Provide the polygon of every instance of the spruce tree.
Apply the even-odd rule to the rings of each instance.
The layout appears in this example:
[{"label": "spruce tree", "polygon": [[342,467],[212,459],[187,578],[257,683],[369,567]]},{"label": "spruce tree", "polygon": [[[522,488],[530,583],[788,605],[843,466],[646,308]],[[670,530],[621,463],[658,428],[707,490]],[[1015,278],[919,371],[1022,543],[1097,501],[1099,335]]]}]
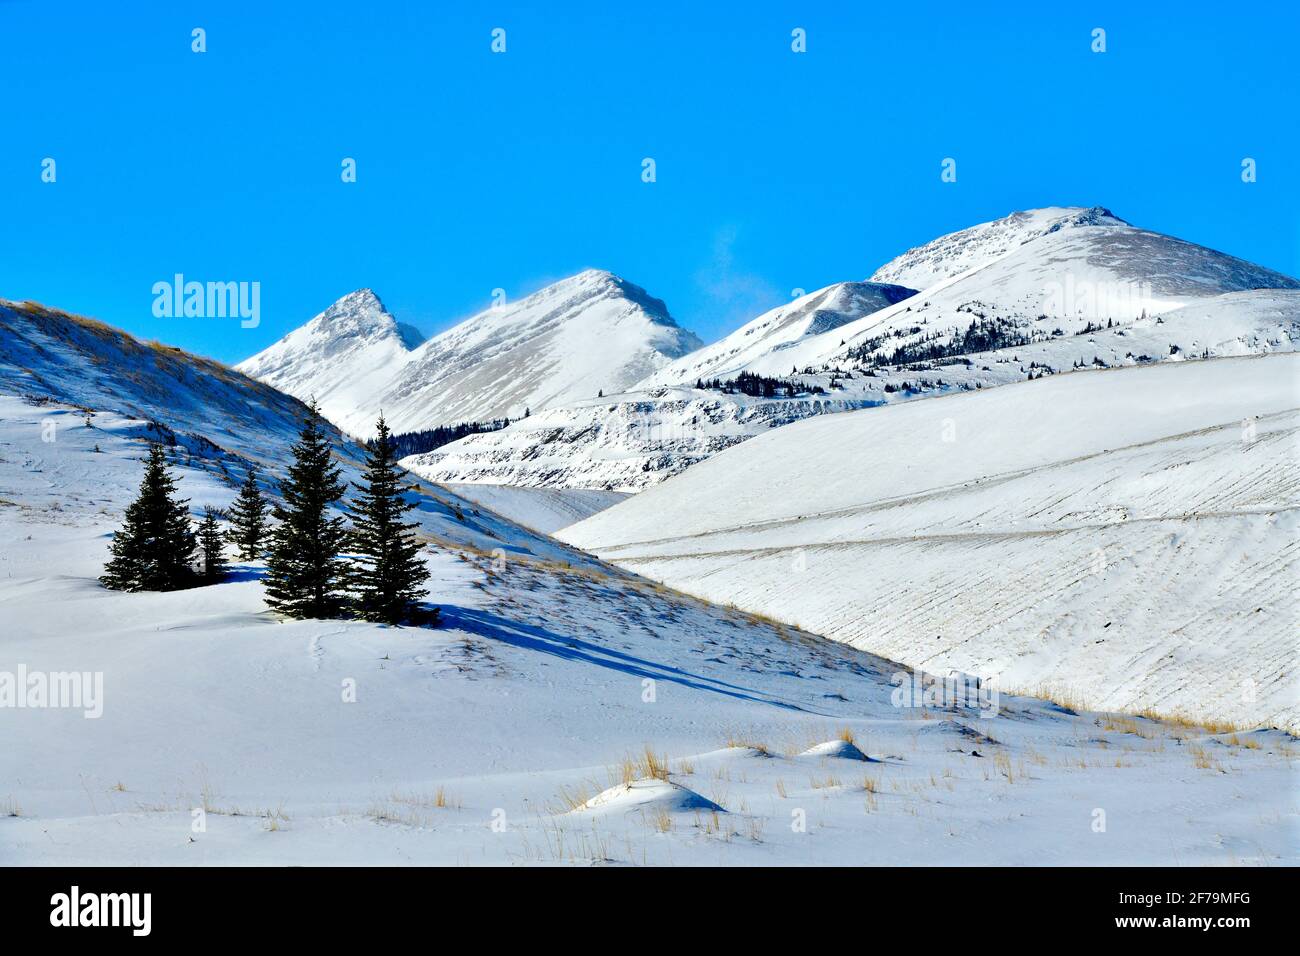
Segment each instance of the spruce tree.
[{"label": "spruce tree", "polygon": [[149,456],[138,496],[127,509],[123,526],[115,535],[110,548],[112,555],[100,580],[107,588],[130,591],[163,591],[183,588],[193,583],[193,574],[190,564],[197,546],[188,515],[188,501],[175,498],[175,481],[168,470],[165,455],[161,445],[150,444]]},{"label": "spruce tree", "polygon": [[353,538],[360,565],[353,578],[358,591],[357,608],[361,616],[369,620],[394,624],[413,618],[418,600],[426,592],[422,586],[427,577],[427,568],[419,556],[420,546],[412,532],[416,524],[403,522],[403,516],[416,506],[404,498],[401,484],[403,472],[397,464],[397,450],[381,413],[376,428],[378,437],[369,443],[363,484],[353,485],[360,494],[353,505],[354,527]]},{"label": "spruce tree", "polygon": [[250,467],[237,499],[230,509],[231,530],[229,536],[236,546],[242,561],[252,561],[258,559],[264,550],[264,542],[267,535],[267,504],[259,488],[255,469]]},{"label": "spruce tree", "polygon": [[280,484],[283,505],[273,510],[280,523],[272,533],[266,580],[267,603],[276,611],[294,618],[325,618],[337,616],[345,605],[342,590],[346,569],[339,555],[346,534],[342,517],[330,517],[329,508],[342,497],[345,487],[340,480],[340,469],[332,461],[330,443],[318,425],[319,413],[314,401],[296,444],[291,448],[295,460],[288,470],[287,479]]},{"label": "spruce tree", "polygon": [[219,582],[226,576],[227,564],[223,551],[224,540],[217,521],[220,512],[208,505],[205,509],[198,536],[202,556],[202,575],[204,582],[210,584]]}]

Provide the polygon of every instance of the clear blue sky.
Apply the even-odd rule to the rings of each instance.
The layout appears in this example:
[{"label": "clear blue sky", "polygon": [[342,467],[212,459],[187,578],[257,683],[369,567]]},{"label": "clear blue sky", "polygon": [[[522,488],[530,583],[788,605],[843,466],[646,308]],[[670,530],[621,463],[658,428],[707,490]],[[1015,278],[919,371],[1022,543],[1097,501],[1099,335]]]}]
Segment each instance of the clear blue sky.
[{"label": "clear blue sky", "polygon": [[[0,0],[0,210],[0,297],[36,299],[231,362],[255,352],[357,286],[374,287],[395,315],[433,333],[487,305],[496,286],[514,298],[587,266],[611,269],[664,299],[681,323],[711,340],[802,288],[863,277],[911,244],[1024,207],[1104,204],[1125,219],[1300,276],[1300,124],[1296,4],[1007,3],[997,14],[934,3],[473,3],[107,3]],[[180,271],[189,279],[261,282],[262,326],[248,331],[229,319],[154,319],[150,286]],[[942,158],[958,159],[958,183],[940,183]],[[340,182],[342,157],[358,160],[358,183]],[[208,53],[191,53],[191,28],[206,28]],[[808,53],[791,53],[791,29],[807,29]],[[1240,161],[1256,158],[1259,182],[1241,183]],[[507,53],[490,53],[492,28],[507,29]],[[1092,28],[1107,29],[1107,53],[1090,52]],[[57,159],[57,183],[40,182],[44,157]],[[658,182],[641,183],[641,160],[656,159]]]}]

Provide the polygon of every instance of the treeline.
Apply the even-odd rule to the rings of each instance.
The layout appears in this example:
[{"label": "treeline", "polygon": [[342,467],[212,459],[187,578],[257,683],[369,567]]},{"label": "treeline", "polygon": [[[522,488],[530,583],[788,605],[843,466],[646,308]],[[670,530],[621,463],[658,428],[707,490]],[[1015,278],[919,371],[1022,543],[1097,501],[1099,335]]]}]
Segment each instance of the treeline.
[{"label": "treeline", "polygon": [[180,499],[161,444],[151,443],[141,487],[111,545],[111,557],[100,580],[108,588],[126,591],[168,591],[222,582],[228,575],[227,546],[231,545],[244,562],[266,558],[265,599],[270,608],[290,618],[331,618],[349,616],[390,624],[437,622],[437,608],[425,612],[420,603],[428,574],[414,530],[417,526],[402,519],[416,504],[406,498],[396,445],[382,417],[377,424],[377,437],[368,443],[362,483],[352,485],[355,494],[343,513],[337,508],[347,490],[330,441],[319,425],[319,411],[314,404],[291,451],[293,460],[280,487],[281,503],[271,505],[263,495],[255,469],[249,469],[235,504],[226,512],[207,506],[196,529],[189,517],[189,499]]},{"label": "treeline", "polygon": [[697,379],[696,388],[703,390],[712,390],[730,394],[741,393],[749,396],[766,398],[781,397],[793,397],[802,393],[821,394],[825,391],[820,385],[803,383],[793,380],[766,376],[742,370],[734,379],[724,380],[716,377],[710,380]]},{"label": "treeline", "polygon": [[[436,427],[429,429],[392,435],[391,439],[398,459],[413,455],[431,451],[469,435],[500,430],[510,424],[510,418],[501,418],[485,422],[468,422]],[[373,439],[366,446],[370,446]]]},{"label": "treeline", "polygon": [[884,343],[883,337],[870,340],[847,350],[846,357],[851,361],[867,367],[899,366],[962,356],[968,354],[1028,345],[1034,341],[1032,335],[1022,330],[1013,320],[996,317],[990,319],[982,316],[972,320],[969,326],[960,332],[956,329],[934,333],[919,340],[902,344],[887,352],[879,351]]}]

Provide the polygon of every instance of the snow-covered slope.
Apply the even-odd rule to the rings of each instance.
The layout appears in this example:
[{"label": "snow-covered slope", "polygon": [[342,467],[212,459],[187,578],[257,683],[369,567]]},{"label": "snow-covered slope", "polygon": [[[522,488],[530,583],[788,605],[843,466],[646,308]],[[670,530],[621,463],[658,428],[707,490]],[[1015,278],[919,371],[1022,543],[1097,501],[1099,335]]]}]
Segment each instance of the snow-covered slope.
[{"label": "snow-covered slope", "polygon": [[936,673],[957,670],[986,675],[1004,688],[1047,689],[1093,707],[1143,709],[1300,729],[1300,688],[1294,666],[1300,609],[1300,356],[1292,354],[1159,365],[1073,375],[796,423],[746,443],[560,533],[561,538],[695,595],[744,607]]},{"label": "snow-covered slope", "polygon": [[576,489],[536,488],[485,484],[458,484],[447,486],[458,495],[534,531],[550,534],[624,500],[628,494],[614,491]]},{"label": "snow-covered slope", "polygon": [[[162,441],[176,458],[207,474],[231,495],[252,464],[269,480],[283,475],[289,449],[308,410],[299,400],[216,362],[159,343],[144,343],[101,322],[32,303],[0,302],[0,395],[22,396],[34,409],[56,404],[119,417],[119,438],[134,442],[137,457],[144,441]],[[547,537],[526,530],[441,488],[423,485],[418,519],[430,539],[486,550],[502,549],[550,560],[573,560],[573,552]],[[359,481],[363,450],[329,428],[346,481]],[[133,467],[120,486],[91,491],[92,498],[120,511],[139,482]],[[75,425],[93,445],[97,418],[87,426],[66,412],[52,417],[51,445],[61,440],[61,430]],[[195,510],[209,502],[195,498]]]},{"label": "snow-covered slope", "polygon": [[371,289],[361,289],[344,296],[323,312],[261,352],[235,366],[240,372],[305,401],[315,398],[325,417],[337,424],[357,425],[358,409],[369,409],[374,396],[380,392],[423,339],[416,329],[396,322]]},{"label": "snow-covered slope", "polygon": [[479,483],[537,488],[590,489],[637,492],[756,434],[804,418],[862,407],[862,400],[820,394],[777,400],[688,388],[661,387],[580,402],[536,414],[500,430],[472,435],[429,452],[402,459],[403,467],[434,482]]},{"label": "snow-covered slope", "polygon": [[[556,405],[624,389],[702,344],[692,333],[677,326],[662,302],[633,284],[602,270],[586,270],[513,303],[492,307],[411,349],[398,333],[396,323],[376,304],[359,307],[354,294],[260,354],[241,363],[237,368],[305,400],[315,392],[332,422],[352,434],[370,436],[380,409],[395,432],[417,431],[443,424],[517,417]],[[338,401],[327,402],[319,393],[323,384],[336,383]],[[349,319],[339,332],[336,311]],[[366,348],[350,345],[359,338]],[[370,330],[362,336],[354,327]]]},{"label": "snow-covered slope", "polygon": [[786,349],[803,338],[831,331],[845,324],[915,295],[917,290],[897,285],[869,282],[847,282],[832,285],[805,295],[758,317],[716,343],[697,350],[674,362],[645,379],[637,388],[644,389],[667,385],[690,385],[701,379],[729,377],[755,359]]},{"label": "snow-covered slope", "polygon": [[[410,466],[431,480],[508,482],[528,485],[635,490],[662,480],[736,442],[809,415],[899,402],[958,390],[981,389],[1063,372],[1193,358],[1291,350],[1300,339],[1300,281],[1212,250],[1128,225],[1102,209],[1054,208],[1028,211],[941,238],[897,259],[873,277],[919,285],[936,280],[921,293],[844,321],[854,308],[840,310],[832,327],[820,331],[808,320],[819,296],[839,297],[862,284],[836,285],[762,317],[722,342],[670,366],[647,381],[668,377],[692,386],[704,368],[725,379],[743,372],[786,378],[824,390],[791,399],[751,399],[681,388],[639,390],[626,395],[608,395],[604,404],[580,403],[551,410],[541,427],[526,423],[444,447]],[[603,407],[615,426],[633,408],[645,441],[611,448]],[[756,348],[744,349],[745,329],[775,331]],[[695,414],[697,403],[715,407],[709,415]]]},{"label": "snow-covered slope", "polygon": [[[88,674],[96,705],[0,709],[0,861],[73,865],[621,863],[742,865],[978,862],[985,865],[1294,862],[1296,833],[1275,823],[1287,813],[1294,741],[1274,732],[1234,733],[1085,713],[1019,697],[930,703],[898,695],[912,675],[874,655],[676,593],[519,527],[441,489],[415,487],[431,598],[444,612],[439,629],[382,626],[355,621],[278,621],[264,609],[261,565],[240,563],[227,583],[166,594],[106,592],[97,582],[112,533],[138,485],[145,439],[167,441],[180,492],[196,506],[229,504],[248,459],[278,474],[304,407],[295,400],[221,366],[54,310],[0,303],[0,672]],[[1078,798],[1106,808],[1112,838],[1098,839]],[[341,462],[354,479],[356,449],[335,437]]]}]

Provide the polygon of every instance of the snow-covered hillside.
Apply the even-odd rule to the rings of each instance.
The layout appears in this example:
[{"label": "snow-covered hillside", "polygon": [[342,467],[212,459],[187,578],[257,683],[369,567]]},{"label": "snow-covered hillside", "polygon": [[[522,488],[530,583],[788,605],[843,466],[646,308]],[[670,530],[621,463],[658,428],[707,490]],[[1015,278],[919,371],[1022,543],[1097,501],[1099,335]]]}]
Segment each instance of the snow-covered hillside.
[{"label": "snow-covered hillside", "polygon": [[447,483],[482,483],[533,488],[590,489],[637,492],[752,436],[803,418],[863,407],[858,397],[843,399],[827,395],[772,400],[693,389],[662,387],[581,402],[540,413],[497,431],[472,435],[429,452],[403,458],[403,467],[432,481]]},{"label": "snow-covered hillside", "polygon": [[1300,729],[1300,691],[1294,666],[1300,608],[1294,583],[1300,575],[1300,355],[1269,355],[1077,374],[801,422],[753,440],[560,533],[561,538],[692,594],[738,605],[939,674],[952,668],[989,677],[1003,688],[1042,690],[1095,707],[1138,709]]},{"label": "snow-covered hillside", "polygon": [[[122,416],[121,428],[135,443],[158,440],[168,445],[174,458],[212,475],[231,495],[251,464],[268,478],[282,477],[289,447],[295,439],[308,409],[298,400],[214,361],[157,343],[145,343],[98,321],[30,303],[0,302],[0,395],[21,396],[36,409],[53,404]],[[546,559],[572,560],[573,552],[547,537],[527,531],[441,488],[423,485],[420,518],[429,538],[490,551],[501,548]],[[329,429],[346,481],[359,481],[363,450]],[[126,506],[123,496],[139,482],[134,472],[114,491],[104,488],[90,494],[104,505]],[[60,429],[76,424],[75,415],[65,414],[47,419],[52,423],[51,444],[60,440]],[[96,429],[94,416],[91,427],[79,425],[92,440]],[[196,508],[208,502],[195,499]]]},{"label": "snow-covered hillside", "polygon": [[[264,608],[261,565],[238,564],[229,582],[167,594],[107,592],[97,583],[112,535],[138,485],[146,440],[163,440],[182,493],[194,507],[228,504],[249,460],[278,475],[304,407],[295,400],[219,365],[164,346],[144,345],[102,324],[34,306],[0,305],[0,608],[0,672],[10,675],[85,673],[100,683],[93,705],[0,707],[0,860],[13,864],[633,863],[674,864],[1052,863],[1279,863],[1297,859],[1295,830],[1276,823],[1288,814],[1292,738],[1065,710],[1041,701],[1009,697],[929,701],[903,693],[912,675],[875,655],[677,593],[527,530],[447,491],[417,484],[419,529],[441,628],[390,627],[354,621],[279,621]],[[353,479],[357,450],[335,436],[341,464]],[[1096,832],[1094,807],[1106,807],[1106,833]]]},{"label": "snow-covered hillside", "polygon": [[375,399],[423,339],[417,329],[398,323],[371,289],[361,289],[343,297],[320,314],[258,354],[237,365],[239,371],[305,401],[314,397],[326,418],[359,434],[374,426],[374,413],[367,424],[363,419]]},{"label": "snow-covered hillside", "polygon": [[[936,280],[920,293],[853,319],[852,291],[872,285],[835,285],[761,317],[721,343],[674,363],[648,380],[683,379],[678,389],[653,388],[552,409],[544,420],[465,439],[408,463],[429,480],[633,490],[650,486],[739,441],[803,417],[1013,383],[1058,373],[1195,358],[1292,350],[1300,339],[1300,281],[1197,245],[1130,226],[1101,209],[1036,209],[946,236],[902,256],[872,277],[918,284]],[[725,379],[744,372],[796,381],[804,392],[795,398],[757,399],[690,389],[705,368]],[[608,435],[622,436],[629,411],[635,413],[642,442],[611,442]],[[841,306],[823,331],[812,321],[823,299]],[[757,348],[745,348],[744,339],[761,332]]]},{"label": "snow-covered hillside", "polygon": [[[444,424],[518,417],[553,406],[627,388],[673,360],[701,346],[699,339],[673,321],[664,304],[633,284],[602,270],[587,270],[515,302],[495,306],[412,348],[396,333],[397,325],[370,294],[373,305],[357,304],[367,293],[354,293],[268,349],[238,365],[238,369],[305,400],[333,382],[339,400],[328,405],[317,395],[331,420],[350,434],[369,436],[381,408],[394,432],[416,431]],[[364,349],[349,344],[358,337],[368,344]]]},{"label": "snow-covered hillside", "polygon": [[534,531],[550,534],[620,502],[627,497],[628,493],[600,490],[543,488],[484,484],[456,484],[446,486],[458,495]]},{"label": "snow-covered hillside", "polygon": [[716,343],[697,350],[674,362],[645,379],[637,388],[643,390],[658,386],[691,385],[700,379],[729,378],[757,358],[786,349],[801,339],[830,331],[916,294],[916,290],[892,284],[848,282],[835,284],[805,295],[758,317]]},{"label": "snow-covered hillside", "polygon": [[[0,550],[0,671],[100,673],[102,715],[88,720],[78,708],[6,708],[0,762],[0,859],[9,864],[117,865],[312,864],[893,864],[1044,864],[1294,863],[1298,851],[1288,794],[1296,743],[1282,734],[1174,726],[1147,719],[1070,712],[1044,702],[1001,696],[994,707],[911,706],[906,673],[876,657],[669,592],[594,562],[543,561],[446,547],[428,555],[433,599],[444,609],[441,629],[394,628],[349,621],[278,622],[264,611],[260,566],[242,565],[229,583],[166,595],[104,592],[96,582],[111,529],[138,479],[140,448],[133,421],[102,411],[86,429],[77,410],[0,397],[0,537],[19,546]],[[183,494],[220,503],[229,490],[196,462],[176,465]],[[1095,806],[1106,807],[1107,833],[1093,829]],[[49,421],[61,422],[56,443],[39,438]]]}]

